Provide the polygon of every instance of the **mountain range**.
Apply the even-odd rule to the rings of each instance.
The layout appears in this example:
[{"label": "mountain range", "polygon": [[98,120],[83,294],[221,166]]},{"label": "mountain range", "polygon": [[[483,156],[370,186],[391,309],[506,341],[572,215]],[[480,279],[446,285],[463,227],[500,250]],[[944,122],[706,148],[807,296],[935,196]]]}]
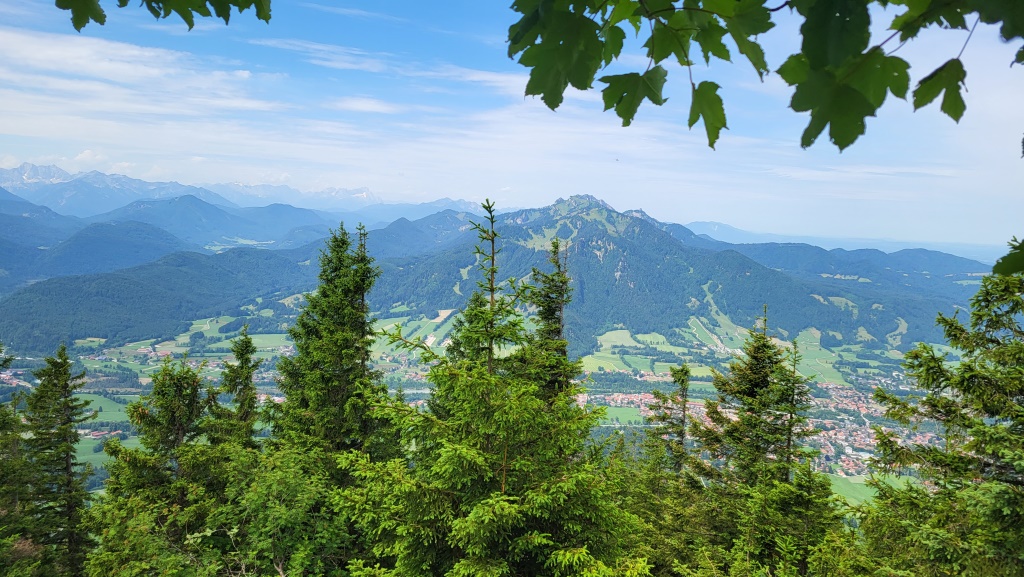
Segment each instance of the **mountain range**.
[{"label": "mountain range", "polygon": [[[906,349],[917,341],[941,342],[934,316],[962,309],[989,267],[979,262],[934,251],[828,250],[800,243],[729,244],[694,232],[681,225],[656,221],[641,211],[618,212],[594,197],[578,196],[544,207],[500,214],[498,226],[502,250],[498,260],[504,276],[528,278],[533,267],[544,265],[548,243],[556,236],[566,242],[568,267],[573,279],[574,300],[567,311],[568,335],[577,355],[594,349],[599,335],[618,328],[680,341],[691,320],[710,327],[752,327],[768,305],[770,324],[786,337],[812,330],[833,342],[882,349]],[[48,352],[60,341],[97,336],[113,342],[172,336],[190,319],[235,311],[241,302],[257,297],[278,299],[314,289],[321,239],[330,225],[330,214],[278,204],[260,208],[215,206],[189,194],[175,199],[135,202],[103,216],[67,221],[35,207],[37,216],[78,230],[50,249],[40,249],[0,234],[0,243],[13,248],[0,261],[9,295],[0,300],[0,340],[18,351]],[[477,281],[472,212],[444,210],[417,218],[401,218],[369,232],[368,247],[383,271],[370,299],[380,318],[397,309],[431,318],[440,310],[461,308]],[[218,253],[198,247],[229,236],[254,242],[271,237],[278,250],[235,248]],[[2,196],[24,211],[34,205],[23,201]],[[29,275],[16,291],[10,280]]]},{"label": "mountain range", "polygon": [[314,192],[302,191],[282,185],[206,184],[199,186],[184,185],[176,182],[150,182],[116,174],[107,174],[95,171],[72,174],[56,166],[41,166],[24,163],[17,168],[0,169],[0,186],[30,202],[47,207],[59,214],[83,218],[95,217],[119,209],[133,202],[170,199],[190,195],[212,205],[224,208],[259,207],[276,204],[297,204],[310,209],[330,213],[335,221],[346,214],[370,227],[383,226],[399,217],[418,218],[447,208],[474,211],[480,209],[476,204],[446,198],[425,203],[386,203],[366,188],[349,189],[333,187]]},{"label": "mountain range", "polygon": [[699,221],[689,223],[684,226],[696,234],[735,244],[790,243],[808,244],[828,249],[837,248],[867,248],[890,252],[916,248],[924,248],[940,252],[950,253],[986,263],[992,264],[1006,253],[1007,249],[1006,245],[992,245],[940,242],[913,242],[879,239],[857,238],[839,238],[752,232],[743,230],[718,222]]}]

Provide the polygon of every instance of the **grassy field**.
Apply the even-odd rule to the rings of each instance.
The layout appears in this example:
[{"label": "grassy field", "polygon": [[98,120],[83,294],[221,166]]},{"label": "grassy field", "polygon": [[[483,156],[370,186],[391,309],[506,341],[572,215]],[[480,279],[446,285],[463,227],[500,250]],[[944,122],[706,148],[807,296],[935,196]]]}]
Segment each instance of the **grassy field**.
[{"label": "grassy field", "polygon": [[796,340],[801,359],[797,369],[801,374],[817,381],[831,382],[841,384],[848,384],[838,370],[834,368],[833,364],[838,358],[836,354],[820,346],[820,333],[813,329],[807,329],[797,335]]},{"label": "grassy field", "polygon": [[605,411],[605,417],[602,423],[616,423],[625,425],[632,421],[636,424],[643,422],[643,418],[640,414],[640,409],[632,407],[604,407]]},{"label": "grassy field", "polygon": [[715,347],[719,346],[719,342],[697,318],[689,318],[688,325],[696,338],[709,347]]},{"label": "grassy field", "polygon": [[619,355],[603,352],[599,352],[582,358],[584,371],[597,372],[602,369],[608,371],[616,370],[623,371],[627,371],[632,370],[623,363]]},{"label": "grassy field", "polygon": [[213,317],[205,319],[195,320],[189,330],[184,335],[179,335],[177,340],[181,340],[188,341],[188,337],[191,333],[202,332],[206,337],[217,336],[223,336],[219,331],[219,326],[235,320],[235,317],[227,316]]},{"label": "grassy field", "polygon": [[[876,494],[876,490],[866,484],[868,477],[863,475],[858,476],[844,477],[833,475],[828,475],[832,483],[832,488],[835,493],[845,498],[849,503],[854,505],[862,503],[873,498]],[[915,482],[911,477],[894,477],[886,476],[881,478],[889,485],[899,487]]]},{"label": "grassy field", "polygon": [[598,341],[603,349],[618,346],[638,347],[642,345],[634,340],[628,330],[612,330],[598,337]]},{"label": "grassy field", "polygon": [[[281,333],[275,334],[256,334],[250,335],[254,345],[258,349],[264,349],[284,347],[294,345],[287,334]],[[231,346],[229,341],[226,346]]]},{"label": "grassy field", "polygon": [[95,337],[89,337],[91,338],[80,339],[76,339],[73,344],[77,347],[88,348],[98,348],[106,342],[106,339]]},{"label": "grassy field", "polygon": [[115,422],[122,421],[127,422],[127,416],[125,411],[126,405],[122,405],[104,397],[93,394],[80,394],[75,396],[83,400],[87,400],[91,402],[87,410],[99,410],[96,420],[103,421],[111,421]]},{"label": "grassy field", "polygon": [[832,490],[853,505],[862,503],[873,498],[876,493],[874,489],[865,484],[867,479],[865,476],[844,477],[833,475],[828,475],[832,484]]},{"label": "grassy field", "polygon": [[[94,448],[101,444],[101,439],[82,438],[76,446],[76,452],[79,462],[91,465],[94,469],[102,466],[110,460],[110,457],[102,451],[96,452]],[[122,445],[128,448],[137,448],[141,445],[139,437],[130,437],[122,442]]]}]

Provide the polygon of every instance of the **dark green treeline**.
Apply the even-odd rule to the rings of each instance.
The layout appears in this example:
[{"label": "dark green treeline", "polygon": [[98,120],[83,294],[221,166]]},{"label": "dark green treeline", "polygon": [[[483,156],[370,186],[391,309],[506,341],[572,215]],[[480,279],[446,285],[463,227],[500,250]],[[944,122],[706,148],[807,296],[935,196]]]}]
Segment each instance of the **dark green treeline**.
[{"label": "dark green treeline", "polygon": [[167,361],[153,379],[153,392],[127,409],[142,442],[135,450],[110,441],[110,478],[99,496],[83,490],[88,471],[75,461],[76,426],[89,415],[73,394],[81,382],[62,347],[36,375],[40,382],[26,397],[0,407],[0,575],[21,576],[536,576],[797,576],[1024,575],[1024,276],[986,277],[967,321],[940,317],[948,342],[963,353],[955,366],[923,345],[907,356],[907,369],[922,389],[918,398],[877,394],[893,420],[938,424],[946,442],[937,447],[908,446],[879,428],[878,472],[912,474],[913,483],[876,483],[877,498],[853,509],[832,494],[829,480],[811,469],[808,385],[795,369],[800,353],[772,341],[767,315],[749,333],[741,355],[714,377],[715,397],[697,405],[689,397],[689,371],[684,365],[672,371],[674,389],[659,394],[646,436],[594,438],[601,412],[578,404],[580,364],[567,356],[563,312],[572,295],[569,272],[556,239],[547,270],[533,270],[530,284],[501,277],[501,257],[492,204],[485,203],[488,218],[478,226],[479,287],[458,319],[442,356],[394,329],[385,337],[419,353],[429,364],[433,396],[426,407],[413,407],[387,389],[369,361],[375,335],[366,296],[379,273],[366,252],[366,232],[335,231],[320,258],[320,284],[291,331],[298,353],[279,365],[286,402],[258,404],[252,377],[260,363],[246,331],[233,343],[234,362],[214,387],[187,361]]}]

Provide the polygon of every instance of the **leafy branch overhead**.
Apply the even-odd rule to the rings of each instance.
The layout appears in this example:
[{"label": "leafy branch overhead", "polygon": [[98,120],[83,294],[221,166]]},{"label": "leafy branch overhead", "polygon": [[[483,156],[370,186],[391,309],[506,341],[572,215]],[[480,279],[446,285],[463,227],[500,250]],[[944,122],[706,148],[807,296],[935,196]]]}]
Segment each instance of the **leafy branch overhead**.
[{"label": "leafy branch overhead", "polygon": [[[258,19],[269,23],[270,17],[270,0],[139,0],[139,4],[144,6],[156,19],[163,19],[175,14],[184,21],[189,29],[193,28],[197,16],[206,18],[215,17],[222,20],[227,24],[234,9],[241,13],[250,8],[254,9]],[[102,25],[106,23],[106,14],[98,0],[55,0],[56,7],[70,11],[72,23],[75,29],[81,31],[90,21]],[[132,0],[117,0],[119,8],[127,7]]]},{"label": "leafy branch overhead", "polygon": [[[892,53],[899,43],[910,41],[929,28],[972,30],[979,22],[1000,25],[1000,36],[1009,43],[1024,40],[1024,3],[1016,0],[791,0],[778,4],[775,0],[515,0],[511,7],[521,18],[509,28],[509,55],[531,70],[525,94],[538,95],[551,109],[558,108],[569,85],[584,91],[601,82],[606,111],[613,108],[625,126],[631,123],[644,99],[659,106],[667,100],[664,90],[670,62],[686,68],[692,89],[689,125],[703,121],[711,148],[717,142],[721,129],[728,127],[718,84],[694,81],[696,63],[731,62],[737,51],[762,79],[771,72],[759,36],[770,32],[783,9],[802,19],[800,52],[790,56],[775,72],[794,89],[790,105],[794,111],[809,113],[809,122],[800,140],[803,147],[811,146],[827,128],[830,141],[842,150],[854,143],[866,130],[866,118],[875,116],[890,94],[904,100],[910,88],[911,64]],[[971,35],[965,31],[950,47],[949,60],[933,71],[922,74],[912,94],[915,110],[938,100],[941,111],[958,123],[967,108],[963,98],[967,73],[959,57]],[[617,61],[633,45],[640,47],[648,62],[646,70],[597,76],[605,68],[621,69]],[[896,6],[888,35],[873,44],[870,32],[872,7]],[[1024,63],[1024,46],[1016,54],[1015,63]],[[638,42],[627,41],[632,34]]]}]

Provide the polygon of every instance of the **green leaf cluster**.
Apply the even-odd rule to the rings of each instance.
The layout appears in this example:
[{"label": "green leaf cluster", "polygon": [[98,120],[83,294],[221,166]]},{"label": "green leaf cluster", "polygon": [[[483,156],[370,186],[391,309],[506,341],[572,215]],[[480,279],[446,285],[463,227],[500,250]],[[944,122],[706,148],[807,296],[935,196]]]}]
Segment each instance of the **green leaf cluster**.
[{"label": "green leaf cluster", "polygon": [[[802,20],[800,50],[775,71],[794,90],[790,105],[792,111],[809,113],[810,121],[801,138],[802,147],[810,147],[828,127],[829,140],[842,151],[866,132],[866,118],[875,116],[889,94],[906,100],[910,82],[910,63],[895,55],[891,41],[910,42],[928,28],[967,29],[969,20],[1001,25],[1000,34],[1008,42],[1024,40],[1024,17],[1016,0],[790,0],[774,7],[765,0],[611,0],[607,1],[521,0],[511,6],[521,17],[509,30],[509,55],[531,70],[526,94],[538,94],[550,108],[557,108],[568,85],[588,90],[596,79],[607,85],[603,90],[605,110],[614,109],[625,127],[631,123],[644,99],[661,106],[666,99],[665,92],[668,62],[687,68],[692,88],[689,126],[703,120],[709,144],[713,148],[726,124],[724,107],[715,82],[694,80],[695,46],[706,64],[731,61],[732,52],[725,38],[748,60],[761,79],[771,71],[759,38],[774,28],[775,13],[786,8]],[[942,93],[941,110],[957,122],[963,115],[966,72],[955,48],[946,63],[920,78],[912,96],[915,109],[928,105]],[[596,76],[600,70],[611,67],[622,54],[629,32],[639,39],[648,62],[646,71]],[[890,24],[891,34],[871,46],[872,7],[899,6]],[[1024,47],[1014,61],[1024,63]]]},{"label": "green leaf cluster", "polygon": [[[269,22],[271,14],[270,0],[142,0],[141,4],[157,19],[164,19],[176,14],[191,30],[194,26],[196,17],[215,17],[228,23],[234,10],[240,13],[253,8],[258,19]],[[57,8],[70,11],[72,24],[79,31],[92,21],[103,26],[106,22],[106,13],[98,0],[54,0]],[[131,0],[118,0],[118,8],[128,7]]]}]

